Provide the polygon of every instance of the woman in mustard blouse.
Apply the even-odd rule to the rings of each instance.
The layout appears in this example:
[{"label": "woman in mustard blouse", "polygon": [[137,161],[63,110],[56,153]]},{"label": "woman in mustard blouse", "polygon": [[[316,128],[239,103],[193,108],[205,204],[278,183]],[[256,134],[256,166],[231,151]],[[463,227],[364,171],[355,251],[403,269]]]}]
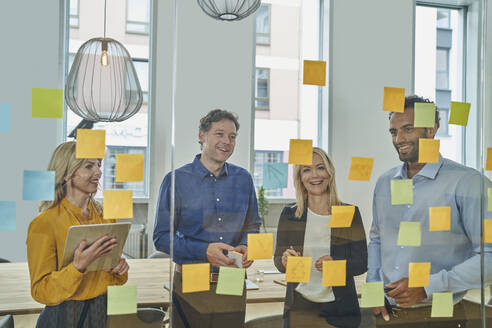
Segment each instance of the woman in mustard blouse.
[{"label": "woman in mustard blouse", "polygon": [[128,265],[123,257],[113,270],[87,272],[85,268],[96,259],[110,253],[118,241],[107,236],[103,236],[87,248],[87,242],[82,241],[75,252],[73,262],[64,267],[60,267],[68,229],[73,225],[111,223],[115,220],[102,220],[102,206],[92,198],[97,190],[101,174],[101,159],[75,159],[75,142],[67,142],[58,146],[52,156],[48,169],[55,171],[55,194],[54,201],[41,202],[39,215],[30,223],[27,239],[27,253],[31,282],[31,293],[33,298],[46,306],[40,315],[36,327],[106,327],[107,286],[124,284],[127,280]]}]

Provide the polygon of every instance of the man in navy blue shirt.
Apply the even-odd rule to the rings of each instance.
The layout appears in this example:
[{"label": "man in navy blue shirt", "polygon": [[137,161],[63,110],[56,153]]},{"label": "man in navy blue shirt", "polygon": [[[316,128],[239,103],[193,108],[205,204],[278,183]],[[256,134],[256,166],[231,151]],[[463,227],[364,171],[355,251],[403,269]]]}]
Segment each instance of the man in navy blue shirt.
[{"label": "man in navy blue shirt", "polygon": [[[242,266],[247,269],[253,262],[247,260],[247,234],[259,232],[260,220],[255,190],[251,176],[245,169],[226,162],[234,150],[239,124],[235,115],[230,112],[218,109],[210,112],[200,120],[199,133],[199,142],[201,146],[201,154],[197,155],[192,163],[183,166],[175,171],[175,217],[173,239],[173,260],[176,264],[173,301],[174,308],[173,327],[242,327],[244,323],[246,293],[241,297],[215,294],[215,287],[213,283],[210,292],[182,293],[181,264],[210,262],[212,272],[216,273],[221,265],[235,267],[234,260],[224,255],[229,251],[235,251],[242,254]],[[156,249],[170,254],[170,211],[171,173],[168,173],[161,185],[153,237]],[[212,283],[216,275],[212,274]]]}]

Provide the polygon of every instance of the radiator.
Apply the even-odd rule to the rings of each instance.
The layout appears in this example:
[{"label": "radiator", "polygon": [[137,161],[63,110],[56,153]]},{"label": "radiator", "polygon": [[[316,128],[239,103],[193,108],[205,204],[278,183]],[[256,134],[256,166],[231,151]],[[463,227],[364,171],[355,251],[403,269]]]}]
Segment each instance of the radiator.
[{"label": "radiator", "polygon": [[126,258],[147,258],[147,236],[145,232],[145,225],[141,224],[132,224],[124,247],[123,252]]}]

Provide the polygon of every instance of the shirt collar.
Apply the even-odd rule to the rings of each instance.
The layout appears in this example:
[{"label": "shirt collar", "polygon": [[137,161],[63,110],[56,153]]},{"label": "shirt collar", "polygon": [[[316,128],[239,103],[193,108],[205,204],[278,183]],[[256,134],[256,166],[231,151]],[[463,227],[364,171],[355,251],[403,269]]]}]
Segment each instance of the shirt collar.
[{"label": "shirt collar", "polygon": [[[211,175],[214,175],[200,162],[201,154],[199,154],[195,156],[195,158],[192,163],[194,173],[201,177],[202,178],[204,178]],[[220,177],[223,176],[228,176],[228,163],[226,162],[218,176]]]},{"label": "shirt collar", "polygon": [[[439,159],[437,163],[427,163],[415,176],[419,175],[434,180],[443,164],[443,158],[440,153],[439,155]],[[408,174],[407,170],[408,166],[406,162],[398,167],[397,171],[394,176],[394,178],[401,179],[406,179],[408,178]]]}]

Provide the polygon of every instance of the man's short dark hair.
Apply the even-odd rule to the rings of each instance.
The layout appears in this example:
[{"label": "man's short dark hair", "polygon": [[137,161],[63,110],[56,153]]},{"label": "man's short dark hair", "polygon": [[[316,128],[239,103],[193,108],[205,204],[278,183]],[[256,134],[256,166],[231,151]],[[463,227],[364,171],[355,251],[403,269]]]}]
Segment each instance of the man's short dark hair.
[{"label": "man's short dark hair", "polygon": [[[412,95],[410,96],[405,97],[405,103],[404,108],[410,108],[414,109],[415,105],[415,103],[430,103],[434,104],[435,103],[426,98],[416,95]],[[439,111],[437,107],[436,106],[435,117],[435,124],[436,122],[438,129],[440,125],[439,121],[440,123]],[[389,115],[389,119],[391,119],[392,115],[395,113],[390,111]]]},{"label": "man's short dark hair", "polygon": [[199,130],[205,133],[209,131],[211,127],[212,123],[222,121],[220,120],[226,119],[230,120],[235,124],[236,130],[237,132],[239,129],[240,125],[238,121],[238,117],[234,113],[224,110],[219,109],[215,109],[215,110],[210,111],[207,115],[200,119],[200,121]]}]

